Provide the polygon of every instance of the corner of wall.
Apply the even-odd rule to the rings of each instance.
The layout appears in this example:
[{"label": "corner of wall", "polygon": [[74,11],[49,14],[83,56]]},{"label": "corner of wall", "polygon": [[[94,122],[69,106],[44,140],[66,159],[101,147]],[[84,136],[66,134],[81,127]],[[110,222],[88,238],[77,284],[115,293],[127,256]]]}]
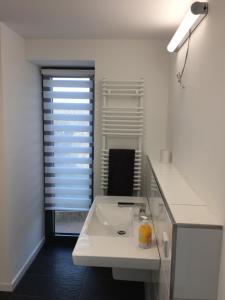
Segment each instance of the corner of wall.
[{"label": "corner of wall", "polygon": [[[9,290],[20,277],[36,249],[43,239],[43,193],[42,178],[43,174],[42,169],[43,164],[42,157],[42,118],[41,89],[38,69],[26,60],[25,47],[25,40],[5,25],[0,24],[0,98],[0,112],[1,116],[0,120],[1,124],[0,129],[0,161],[2,166],[1,170],[2,174],[0,182],[1,191],[0,204],[0,237],[1,241],[0,246],[0,289]],[[11,85],[13,81],[13,90]],[[29,119],[31,121],[28,126]],[[29,205],[31,201],[33,205]],[[30,209],[26,209],[28,205]]]}]

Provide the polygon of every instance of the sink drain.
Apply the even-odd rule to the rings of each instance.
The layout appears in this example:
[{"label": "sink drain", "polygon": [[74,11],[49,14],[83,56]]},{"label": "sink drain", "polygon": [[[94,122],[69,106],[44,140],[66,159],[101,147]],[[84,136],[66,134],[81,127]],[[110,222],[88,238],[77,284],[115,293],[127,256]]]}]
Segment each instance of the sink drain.
[{"label": "sink drain", "polygon": [[120,235],[125,235],[126,233],[126,231],[122,230],[117,231],[117,234]]}]

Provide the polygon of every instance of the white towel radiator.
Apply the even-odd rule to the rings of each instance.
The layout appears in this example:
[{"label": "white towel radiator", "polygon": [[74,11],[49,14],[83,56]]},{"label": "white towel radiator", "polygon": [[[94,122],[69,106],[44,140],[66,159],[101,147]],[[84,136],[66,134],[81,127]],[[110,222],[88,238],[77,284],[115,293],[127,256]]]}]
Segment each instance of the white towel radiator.
[{"label": "white towel radiator", "polygon": [[141,187],[142,165],[143,139],[143,131],[144,127],[143,110],[144,88],[144,79],[136,80],[109,80],[104,77],[102,84],[102,94],[103,98],[102,111],[102,142],[101,165],[101,186],[104,195],[107,191],[108,183],[108,157],[109,149],[135,149],[134,179],[133,184],[134,195],[139,195]]}]

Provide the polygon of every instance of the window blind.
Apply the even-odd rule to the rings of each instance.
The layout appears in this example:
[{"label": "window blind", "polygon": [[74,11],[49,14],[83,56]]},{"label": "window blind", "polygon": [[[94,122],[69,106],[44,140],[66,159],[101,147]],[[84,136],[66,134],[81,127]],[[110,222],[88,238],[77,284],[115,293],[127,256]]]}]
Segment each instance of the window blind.
[{"label": "window blind", "polygon": [[92,148],[93,142],[93,84],[94,78],[93,70],[58,70],[42,69],[43,87],[43,109],[44,131],[44,170],[45,192],[45,209],[49,210],[80,211],[89,209],[92,198],[92,178],[93,152]]}]

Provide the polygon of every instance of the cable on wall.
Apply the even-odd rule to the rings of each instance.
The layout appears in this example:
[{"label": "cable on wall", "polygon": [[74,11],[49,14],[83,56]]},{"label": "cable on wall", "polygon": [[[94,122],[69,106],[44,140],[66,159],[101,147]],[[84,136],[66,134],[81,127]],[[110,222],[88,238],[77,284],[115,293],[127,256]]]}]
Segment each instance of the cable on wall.
[{"label": "cable on wall", "polygon": [[191,35],[191,31],[189,31],[189,33],[187,45],[187,49],[186,51],[184,63],[182,69],[180,73],[179,71],[176,75],[178,82],[179,83],[181,88],[185,88],[185,87],[182,82],[183,75],[185,70],[186,65],[189,52],[190,41]]}]

